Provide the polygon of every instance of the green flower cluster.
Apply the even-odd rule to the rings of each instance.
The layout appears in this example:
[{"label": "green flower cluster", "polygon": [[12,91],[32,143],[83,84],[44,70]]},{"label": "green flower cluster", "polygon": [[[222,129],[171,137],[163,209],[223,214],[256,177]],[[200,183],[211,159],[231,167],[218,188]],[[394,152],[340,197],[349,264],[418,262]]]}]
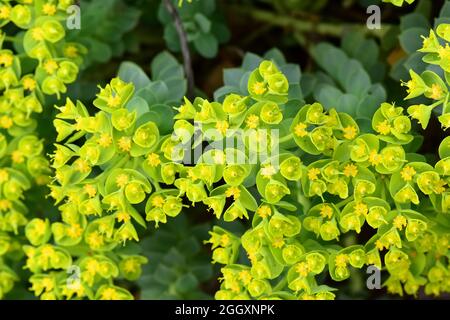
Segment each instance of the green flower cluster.
[{"label": "green flower cluster", "polygon": [[402,84],[407,87],[408,96],[405,99],[410,99],[422,96],[433,101],[429,105],[425,104],[417,104],[413,105],[408,108],[408,114],[419,122],[424,130],[427,126],[434,108],[441,107],[442,110],[438,119],[443,129],[446,130],[450,127],[450,106],[449,102],[450,94],[448,88],[450,84],[449,73],[450,75],[450,24],[443,23],[438,26],[435,31],[431,30],[428,37],[423,37],[423,45],[419,52],[425,53],[422,59],[425,63],[439,66],[444,72],[444,80],[440,75],[428,69],[419,75],[414,70],[410,70],[411,80]]},{"label": "green flower cluster", "polygon": [[[52,165],[55,171],[55,182],[50,185],[51,195],[59,206],[62,221],[51,224],[41,219],[36,219],[27,225],[27,237],[33,246],[26,247],[27,266],[34,274],[30,280],[33,285],[32,290],[43,299],[83,298],[98,299],[131,299],[132,295],[127,290],[114,285],[113,280],[119,277],[129,280],[135,280],[140,276],[141,270],[140,266],[148,261],[145,257],[124,252],[122,244],[129,240],[139,240],[133,221],[145,228],[145,221],[133,205],[141,204],[154,187],[159,189],[157,183],[153,188],[143,168],[149,169],[149,162],[154,163],[153,153],[160,139],[158,127],[143,110],[132,109],[132,104],[128,102],[134,95],[134,85],[115,78],[99,92],[93,105],[101,110],[91,117],[82,102],[73,103],[69,98],[64,106],[60,107],[54,123],[58,135],[56,141],[60,142],[64,140],[64,144],[55,144],[56,150],[52,156],[53,160]],[[147,206],[162,206],[161,201],[170,197],[169,192],[160,192],[147,201]],[[177,215],[181,209],[180,201],[176,200],[163,205],[165,209],[172,216]],[[77,270],[75,282],[71,286],[67,285],[67,271],[71,268]],[[49,242],[53,236],[54,245]]]},{"label": "green flower cluster", "polygon": [[383,0],[383,2],[391,3],[396,6],[400,7],[403,6],[404,3],[411,4],[416,0]]},{"label": "green flower cluster", "polygon": [[[140,265],[147,261],[143,257],[122,255],[123,244],[129,240],[139,241],[135,223],[145,227],[145,220],[158,224],[167,222],[167,217],[175,217],[182,211],[184,197],[192,203],[202,202],[210,207],[219,218],[223,214],[225,220],[229,221],[248,216],[248,211],[256,211],[257,202],[242,183],[256,167],[247,164],[241,165],[235,159],[243,156],[238,149],[212,150],[209,154],[205,152],[195,166],[183,165],[180,161],[191,147],[195,129],[192,121],[197,121],[213,132],[211,139],[218,141],[234,129],[247,126],[269,127],[280,120],[273,119],[274,113],[281,114],[276,103],[259,103],[247,111],[247,102],[236,95],[230,95],[223,105],[198,98],[192,103],[187,100],[179,109],[172,135],[162,135],[160,123],[154,122],[155,114],[134,91],[134,85],[115,78],[98,93],[93,105],[100,110],[91,117],[82,102],[73,103],[69,98],[64,106],[60,107],[53,124],[58,134],[56,148],[52,165],[55,170],[55,182],[50,185],[51,195],[59,206],[62,222],[51,223],[37,218],[27,225],[27,237],[33,246],[26,247],[27,266],[34,274],[31,279],[35,293],[45,299],[80,298],[120,299],[133,297],[127,291],[114,285],[114,279],[123,277],[130,280],[139,276]],[[259,79],[249,83],[260,82],[262,87],[269,86],[270,97],[282,98],[287,95],[284,76],[270,63],[265,65],[271,74],[270,82],[276,77],[277,81],[266,83]],[[79,270],[80,278],[76,286],[67,286],[67,271],[75,266]],[[278,197],[273,190],[283,189],[283,184],[275,181],[266,187],[274,200]],[[234,204],[224,211],[227,198],[235,199]],[[223,178],[227,183],[217,188],[212,185]],[[145,219],[140,215],[139,210],[145,210]],[[128,275],[126,271],[135,270],[136,274]],[[294,159],[288,158],[286,164]]]},{"label": "green flower cluster", "polygon": [[50,170],[48,161],[45,157],[43,141],[36,134],[37,121],[33,114],[41,113],[45,104],[45,95],[59,95],[66,92],[66,84],[74,82],[77,76],[83,48],[77,44],[64,42],[65,32],[63,24],[67,16],[65,10],[73,1],[9,1],[1,0],[0,5],[0,208],[0,299],[13,287],[13,281],[18,280],[17,274],[6,264],[10,259],[19,259],[23,257],[22,244],[27,243],[19,235],[29,220],[25,192],[33,185],[46,185],[50,180]]},{"label": "green flower cluster", "polygon": [[[415,295],[423,285],[427,293],[436,295],[450,291],[450,273],[448,259],[450,194],[448,187],[450,172],[450,138],[443,140],[440,149],[441,160],[433,166],[422,156],[409,150],[412,140],[411,123],[401,107],[385,103],[375,113],[372,123],[373,131],[363,133],[351,116],[331,109],[327,111],[318,103],[298,107],[296,114],[289,109],[288,81],[273,62],[263,61],[251,74],[248,81],[248,97],[231,93],[220,103],[197,98],[192,102],[186,99],[178,109],[172,133],[163,136],[154,115],[145,106],[135,102],[134,85],[116,78],[100,91],[94,104],[100,111],[91,117],[82,103],[67,100],[54,121],[58,134],[56,149],[52,159],[56,174],[51,194],[60,205],[62,222],[51,223],[36,219],[27,226],[27,236],[34,247],[26,247],[27,265],[35,274],[31,279],[34,291],[43,298],[82,298],[117,299],[132,298],[129,292],[113,284],[116,278],[136,279],[146,259],[138,255],[124,255],[122,244],[129,240],[139,241],[135,223],[145,227],[145,221],[153,221],[156,226],[179,214],[184,206],[202,203],[217,217],[229,221],[252,218],[251,228],[239,236],[217,226],[210,232],[214,263],[224,264],[221,288],[216,294],[217,299],[279,298],[288,299],[334,299],[333,288],[319,284],[326,272],[335,281],[347,280],[354,270],[373,265],[388,272],[389,277],[385,284],[390,292]],[[80,280],[76,286],[66,286],[66,271],[73,265],[80,269]],[[364,245],[343,240],[361,233],[363,229],[372,236]],[[206,145],[207,149],[192,157],[192,151]],[[231,138],[234,144],[222,144]],[[52,234],[55,245],[48,243]],[[244,251],[249,259],[241,260]],[[138,213],[145,210],[145,219]]]},{"label": "green flower cluster", "polygon": [[[254,106],[262,103],[271,106],[271,116],[276,117],[281,136],[279,140],[280,146],[279,166],[262,162],[256,166],[256,181],[240,181],[239,189],[255,184],[260,197],[260,203],[252,218],[252,227],[239,236],[217,227],[212,230],[210,240],[213,250],[213,262],[224,264],[221,288],[216,294],[216,299],[334,299],[333,288],[320,284],[326,272],[335,281],[347,280],[355,270],[371,265],[387,272],[389,277],[384,284],[390,293],[415,295],[423,285],[427,294],[439,295],[450,290],[449,248],[450,244],[449,188],[449,137],[442,141],[440,149],[441,160],[432,166],[423,156],[410,151],[412,143],[411,123],[403,108],[384,102],[373,116],[371,132],[361,132],[357,123],[348,115],[331,109],[327,111],[318,103],[302,106],[294,117],[284,119],[283,114],[287,113],[285,101],[275,102],[270,94],[267,100],[256,94],[254,88],[258,88],[261,78],[250,77],[249,84],[250,97],[240,97],[239,101],[247,101],[250,107],[242,111],[250,118]],[[363,231],[371,236],[366,243],[358,244],[354,238]],[[263,62],[255,73],[262,76],[270,62]],[[241,260],[240,247],[245,251],[249,261]],[[234,197],[231,207],[235,206],[240,197]],[[229,99],[231,95],[224,100],[223,109]],[[248,216],[246,211],[237,217]]]}]

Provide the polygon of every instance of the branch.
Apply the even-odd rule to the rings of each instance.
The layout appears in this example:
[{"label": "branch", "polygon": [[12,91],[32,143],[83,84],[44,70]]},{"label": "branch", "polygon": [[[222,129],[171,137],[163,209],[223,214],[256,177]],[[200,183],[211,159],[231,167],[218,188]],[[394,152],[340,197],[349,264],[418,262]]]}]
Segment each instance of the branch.
[{"label": "branch", "polygon": [[191,100],[194,96],[194,91],[195,87],[191,56],[188,44],[186,33],[183,26],[182,21],[178,12],[171,0],[163,0],[166,9],[172,17],[174,24],[176,30],[179,38],[184,64],[184,68],[187,79],[187,95]]}]

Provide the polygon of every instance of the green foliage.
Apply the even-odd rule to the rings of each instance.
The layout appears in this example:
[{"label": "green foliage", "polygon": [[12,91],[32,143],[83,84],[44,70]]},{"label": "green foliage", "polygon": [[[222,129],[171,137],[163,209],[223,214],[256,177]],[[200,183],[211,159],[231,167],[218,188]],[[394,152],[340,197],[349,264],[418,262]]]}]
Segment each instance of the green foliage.
[{"label": "green foliage", "polygon": [[[430,70],[426,70],[419,75],[414,71],[410,69],[411,80],[403,84],[407,87],[408,96],[405,99],[411,99],[422,95],[432,101],[431,105],[421,104],[412,105],[408,109],[409,115],[420,123],[424,130],[428,125],[433,109],[440,106],[442,110],[438,119],[445,131],[450,127],[449,87],[450,63],[450,58],[448,55],[450,51],[449,43],[450,39],[449,33],[450,24],[443,23],[438,26],[435,31],[431,30],[429,36],[424,38],[423,46],[418,50],[424,55],[422,59],[426,64],[435,65],[439,66],[444,74],[443,78],[436,73]],[[439,38],[446,42],[443,46],[440,43]]]},{"label": "green foliage", "polygon": [[[185,31],[190,50],[201,54],[192,58],[197,84],[216,83],[217,71],[223,68],[223,87],[211,86],[201,98],[187,91],[191,66],[182,66],[176,57],[154,44],[155,36],[147,37],[148,29],[141,29],[141,12],[153,11],[152,35],[161,31],[170,51],[180,52],[180,41],[173,18],[162,1],[82,0],[81,30],[68,30],[65,25],[71,0],[0,0],[0,298],[29,298],[24,289],[41,299],[101,299],[105,300],[148,299],[336,299],[358,287],[369,265],[381,269],[388,294],[438,296],[450,292],[450,138],[444,136],[450,125],[450,5],[446,2],[432,28],[428,18],[432,11],[430,2],[422,1],[387,32],[367,31],[365,24],[349,30],[339,15],[322,22],[320,14],[341,7],[333,1],[242,1],[216,7],[216,0],[173,1]],[[231,37],[223,16],[230,14],[245,14],[244,27],[252,18],[265,22],[235,42],[258,53],[275,43],[284,49],[271,49],[260,56],[233,46],[220,48]],[[359,10],[371,1],[345,1],[342,7]],[[90,99],[94,90],[88,83],[101,78],[95,98]],[[232,60],[232,51],[243,57],[240,68]],[[427,155],[430,142],[439,144],[437,151]],[[415,1],[387,1],[398,7]],[[158,51],[148,66],[142,60]],[[389,64],[394,65],[390,72],[391,79],[385,79]],[[386,37],[380,43],[368,35]],[[48,193],[55,204],[43,200]],[[125,53],[129,61],[117,62]],[[395,24],[390,12],[385,19]],[[442,126],[433,130],[432,122]],[[296,58],[303,66],[291,63]],[[214,99],[206,98],[214,90]],[[406,87],[406,94],[397,90]]]},{"label": "green foliage", "polygon": [[[81,243],[96,252],[109,251],[116,261],[123,257],[112,250],[121,242],[140,239],[132,221],[145,226],[144,220],[133,207],[145,201],[146,220],[159,225],[180,214],[185,199],[193,205],[201,201],[219,218],[229,221],[252,218],[252,227],[239,236],[217,226],[210,232],[214,263],[224,264],[221,288],[214,296],[219,299],[280,298],[291,299],[334,299],[333,289],[318,282],[318,276],[327,271],[334,281],[342,281],[350,277],[350,267],[359,269],[366,265],[375,265],[388,271],[391,276],[385,284],[390,292],[403,294],[402,283],[407,294],[416,294],[421,285],[426,285],[427,291],[434,294],[447,291],[446,282],[427,282],[426,277],[431,270],[446,261],[434,258],[447,252],[448,234],[439,232],[447,227],[446,172],[420,161],[421,156],[405,152],[405,148],[413,139],[410,120],[404,114],[402,108],[385,103],[373,114],[372,127],[376,134],[361,129],[349,115],[332,108],[326,111],[320,103],[309,104],[296,109],[295,117],[286,119],[284,125],[289,127],[278,140],[270,141],[269,150],[280,143],[296,142],[282,145],[278,164],[271,157],[255,162],[236,162],[230,155],[242,154],[244,160],[257,149],[245,137],[237,138],[245,148],[241,150],[230,148],[205,151],[194,165],[180,162],[194,143],[220,141],[237,129],[248,128],[268,139],[267,129],[280,128],[288,107],[287,80],[274,62],[263,60],[250,74],[247,85],[249,94],[246,98],[230,92],[221,103],[196,98],[192,104],[187,98],[175,117],[174,132],[166,138],[160,134],[157,123],[148,120],[138,128],[147,110],[137,114],[132,102],[134,85],[125,83],[117,78],[100,91],[94,105],[101,110],[93,117],[86,116],[82,103],[75,105],[68,101],[56,118],[71,119],[84,118],[76,128],[69,130],[71,124],[57,125],[61,140],[79,131],[60,148],[66,156],[54,155],[58,184],[52,186],[52,195],[58,202],[66,196],[71,200],[60,207],[65,224],[55,223],[52,228],[57,245],[50,253],[65,255],[66,264],[36,261],[39,254],[30,255],[27,264],[37,270],[68,268],[71,256],[62,249]],[[161,264],[156,269],[163,286],[155,286],[148,296],[164,292],[163,296],[173,297],[196,287],[198,280],[189,271],[176,281],[177,273]],[[94,297],[105,299],[119,297],[123,290],[95,279],[95,274],[82,283],[86,293],[99,286]],[[374,231],[372,238],[364,245],[344,246],[340,239],[347,234],[360,233],[365,223]],[[142,73],[135,72],[131,78],[138,89],[148,85]],[[85,135],[84,131],[94,134],[79,148],[69,144]],[[33,239],[40,247],[32,250],[49,250],[46,237]],[[173,249],[165,259],[174,259],[181,264],[183,257]],[[198,138],[194,139],[194,122],[203,124]],[[90,172],[96,165],[103,169],[94,181]],[[238,261],[241,248],[247,253],[248,261]],[[303,194],[305,201],[299,202],[290,194]],[[113,272],[101,277],[108,279],[117,277],[120,273]],[[140,141],[140,130],[144,126],[147,139]],[[431,197],[429,206],[421,203],[421,197]],[[423,215],[431,208],[442,215]],[[71,230],[74,224],[80,228],[75,238]],[[303,154],[319,155],[318,159],[303,157]],[[99,262],[107,258],[98,253],[95,257]],[[80,256],[76,263],[83,267],[84,257]],[[429,261],[417,268],[418,259]],[[387,249],[383,262],[379,254]],[[101,290],[108,285],[108,295]],[[103,216],[104,209],[113,212]],[[303,214],[295,214],[300,207]],[[111,114],[111,120],[102,114]],[[441,155],[447,155],[443,146]]]},{"label": "green foliage", "polygon": [[209,299],[212,298],[199,289],[199,285],[210,279],[213,274],[212,267],[210,263],[208,255],[202,249],[202,241],[207,237],[209,226],[205,224],[193,226],[189,224],[185,215],[181,215],[168,224],[164,225],[150,236],[143,239],[141,245],[144,255],[149,259],[150,263],[144,267],[142,276],[137,284],[142,288],[141,299]]},{"label": "green foliage", "polygon": [[[198,0],[183,5],[178,9],[187,38],[188,43],[201,55],[207,58],[211,58],[216,56],[220,44],[227,42],[230,36],[228,29],[224,23],[222,15],[220,13],[220,9],[216,7],[216,0]],[[158,19],[164,26],[164,38],[169,49],[176,52],[180,51],[180,44],[179,37],[171,16],[162,2],[159,7],[158,14]],[[176,0],[170,0],[175,4],[179,1]]]},{"label": "green foliage", "polygon": [[415,12],[402,16],[400,20],[400,27],[399,42],[402,49],[407,55],[400,58],[394,65],[391,71],[391,76],[397,80],[408,78],[409,69],[414,69],[417,73],[421,73],[427,69],[430,69],[428,65],[422,61],[422,54],[418,50],[422,48],[424,37],[428,36],[430,28],[436,28],[439,24],[450,22],[450,1],[445,1],[440,11],[438,17],[434,18],[434,23],[430,24],[428,20],[429,10],[416,10]]},{"label": "green foliage", "polygon": [[121,0],[84,0],[80,2],[81,11],[81,28],[72,30],[69,35],[69,39],[73,39],[82,44],[88,49],[84,60],[84,65],[87,66],[97,63],[104,63],[115,57],[120,57],[128,50],[135,48],[135,39],[127,33],[135,27],[140,16],[140,10],[127,5]]},{"label": "green foliage", "polygon": [[[356,120],[361,127],[370,128],[370,121],[375,111],[382,102],[386,100],[386,92],[383,86],[379,83],[373,83],[372,78],[378,79],[382,78],[382,74],[383,68],[379,68],[377,53],[377,47],[371,42],[366,40],[356,33],[352,33],[343,38],[343,46],[348,52],[348,54],[341,49],[327,43],[320,43],[312,49],[312,56],[323,71],[319,71],[314,74],[305,74],[302,80],[301,85],[304,91],[306,97],[311,97],[313,101],[318,101],[327,109],[335,108],[339,112],[346,112]],[[368,47],[373,49],[370,55],[361,55],[357,52],[366,51]],[[361,62],[353,58],[349,57],[349,53],[354,56],[364,57]],[[373,71],[370,75],[368,70]]]}]

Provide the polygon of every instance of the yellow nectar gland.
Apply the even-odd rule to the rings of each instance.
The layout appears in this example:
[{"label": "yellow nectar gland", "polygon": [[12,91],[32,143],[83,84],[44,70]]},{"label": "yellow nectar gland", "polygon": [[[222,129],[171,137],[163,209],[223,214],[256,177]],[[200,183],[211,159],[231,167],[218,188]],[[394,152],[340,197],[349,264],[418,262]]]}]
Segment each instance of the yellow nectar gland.
[{"label": "yellow nectar gland", "polygon": [[78,48],[72,45],[68,45],[64,50],[64,55],[70,58],[76,58],[78,55]]},{"label": "yellow nectar gland", "polygon": [[161,163],[160,156],[158,154],[154,153],[150,153],[147,157],[147,161],[148,165],[152,167],[156,167]]},{"label": "yellow nectar gland", "polygon": [[112,95],[107,98],[107,103],[108,107],[114,108],[118,107],[121,103],[121,99],[120,96],[116,95],[112,96]]},{"label": "yellow nectar gland", "polygon": [[187,104],[183,104],[178,108],[178,112],[181,114],[185,114],[189,113],[189,108]]},{"label": "yellow nectar gland", "polygon": [[385,247],[384,243],[380,240],[377,240],[375,243],[375,247],[380,251],[382,251]]},{"label": "yellow nectar gland", "polygon": [[46,3],[42,8],[42,12],[46,15],[53,16],[56,12],[57,10],[55,5],[48,3]]},{"label": "yellow nectar gland", "polygon": [[246,119],[245,124],[246,122],[247,127],[251,129],[256,129],[258,127],[259,123],[259,118],[258,116],[254,114],[250,114]]},{"label": "yellow nectar gland", "polygon": [[36,81],[33,79],[29,77],[27,77],[23,79],[23,85],[24,89],[32,91],[36,88]]},{"label": "yellow nectar gland", "polygon": [[118,146],[121,151],[126,152],[130,151],[131,149],[131,138],[129,137],[121,137],[118,141]]},{"label": "yellow nectar gland", "polygon": [[99,231],[95,231],[88,235],[87,240],[88,245],[92,248],[94,249],[98,248],[102,246],[104,242],[103,237],[97,232]]},{"label": "yellow nectar gland", "polygon": [[97,192],[96,187],[91,184],[86,184],[83,189],[84,189],[84,193],[85,191],[90,198],[91,198],[95,196]]},{"label": "yellow nectar gland", "polygon": [[423,40],[422,43],[422,49],[430,49],[434,47],[433,42],[431,38],[429,37],[421,36]]},{"label": "yellow nectar gland", "polygon": [[86,270],[89,274],[94,275],[99,271],[100,267],[98,261],[93,258],[92,258],[87,262],[86,266]]},{"label": "yellow nectar gland", "polygon": [[441,193],[445,192],[446,188],[444,186],[448,183],[442,179],[440,179],[440,180],[436,182],[433,188],[433,191],[437,194],[443,194]]},{"label": "yellow nectar gland", "polygon": [[13,122],[12,118],[7,115],[3,115],[0,119],[0,127],[6,129],[8,129],[12,127],[14,123]]},{"label": "yellow nectar gland", "polygon": [[44,32],[42,28],[40,27],[36,27],[32,29],[31,30],[31,34],[32,38],[36,41],[43,41],[44,39]]},{"label": "yellow nectar gland", "polygon": [[268,179],[272,177],[276,172],[277,171],[273,165],[268,165],[262,168],[261,169],[261,174],[264,178],[268,178]]},{"label": "yellow nectar gland", "polygon": [[356,177],[356,176],[358,173],[358,168],[353,164],[348,164],[344,167],[344,171],[343,172],[346,177]]},{"label": "yellow nectar gland", "polygon": [[25,160],[24,154],[20,151],[18,150],[14,150],[11,155],[12,159],[13,162],[19,164],[24,162]]},{"label": "yellow nectar gland", "polygon": [[77,204],[80,203],[82,196],[78,190],[72,190],[67,192],[68,202],[72,202]]},{"label": "yellow nectar gland", "polygon": [[236,279],[231,279],[227,281],[227,285],[230,289],[231,291],[235,293],[239,293],[241,290],[240,285]]},{"label": "yellow nectar gland", "polygon": [[55,254],[55,252],[52,246],[47,244],[48,245],[44,245],[41,250],[41,255],[45,258],[49,258]]},{"label": "yellow nectar gland", "polygon": [[440,46],[440,48],[438,50],[438,54],[440,59],[443,60],[450,59],[450,48],[448,44],[448,43],[444,46]]},{"label": "yellow nectar gland", "polygon": [[305,262],[300,262],[296,267],[295,269],[298,274],[303,277],[306,277],[309,273],[309,267],[307,263]]},{"label": "yellow nectar gland", "polygon": [[320,215],[324,218],[326,218],[331,219],[331,218],[333,215],[333,209],[328,205],[326,204],[322,206],[320,210]]},{"label": "yellow nectar gland", "polygon": [[52,74],[54,74],[58,68],[58,66],[57,61],[49,59],[51,60],[47,60],[44,64],[43,67],[46,72],[51,75]]},{"label": "yellow nectar gland", "polygon": [[129,182],[129,178],[127,174],[119,174],[116,178],[116,185],[121,188],[125,187],[128,183]]},{"label": "yellow nectar gland", "polygon": [[237,200],[240,196],[241,191],[240,190],[238,187],[229,187],[226,191],[225,193],[226,197],[233,197],[234,200]]},{"label": "yellow nectar gland", "polygon": [[272,211],[270,207],[267,205],[262,205],[256,210],[256,214],[263,218],[263,219],[268,217],[272,215]]},{"label": "yellow nectar gland", "polygon": [[34,225],[35,229],[33,230],[35,231],[37,235],[41,236],[41,235],[45,234],[46,229],[47,225],[44,220],[39,219],[38,221],[37,219]]},{"label": "yellow nectar gland", "polygon": [[318,175],[320,174],[320,169],[316,168],[312,168],[310,169],[309,169],[307,174],[309,179],[309,180],[313,181],[318,179]]},{"label": "yellow nectar gland", "polygon": [[14,58],[12,54],[8,53],[4,53],[0,54],[0,64],[4,66],[5,67],[10,67],[13,63]]},{"label": "yellow nectar gland", "polygon": [[283,247],[285,243],[284,239],[281,237],[277,238],[272,241],[272,246],[277,249],[279,249]]},{"label": "yellow nectar gland", "polygon": [[354,207],[354,211],[358,216],[365,215],[368,213],[368,207],[365,203],[359,202],[361,203],[357,203]]},{"label": "yellow nectar gland", "polygon": [[357,134],[357,130],[355,126],[348,126],[343,129],[344,134],[344,138],[348,140],[351,140],[355,138]]},{"label": "yellow nectar gland", "polygon": [[105,133],[102,133],[98,139],[97,142],[100,146],[105,148],[110,146],[112,143],[112,138],[109,134]]},{"label": "yellow nectar gland", "polygon": [[338,254],[335,258],[335,263],[336,267],[340,267],[343,268],[347,267],[348,257],[346,254]]},{"label": "yellow nectar gland", "polygon": [[258,258],[257,254],[255,250],[250,250],[246,252],[248,253],[247,254],[248,258],[252,264],[256,263]]},{"label": "yellow nectar gland", "polygon": [[401,176],[404,181],[411,181],[413,177],[416,173],[415,169],[413,167],[409,166],[405,166],[400,173]]},{"label": "yellow nectar gland", "polygon": [[296,136],[300,137],[304,137],[309,134],[308,133],[306,130],[307,126],[305,123],[298,123],[294,128],[294,132]]},{"label": "yellow nectar gland", "polygon": [[220,236],[220,244],[222,247],[226,247],[230,244],[231,240],[228,234],[224,234]]},{"label": "yellow nectar gland", "polygon": [[409,95],[410,94],[416,90],[418,86],[417,87],[417,83],[413,80],[410,80],[406,82],[401,81],[401,86],[405,86],[407,87],[406,91]]},{"label": "yellow nectar gland", "polygon": [[18,102],[21,98],[22,100],[22,95],[18,92],[16,91],[12,91],[14,92],[9,92],[8,97],[11,102],[14,103]]},{"label": "yellow nectar gland", "polygon": [[83,230],[79,224],[72,224],[67,230],[67,234],[70,238],[74,239],[79,238],[82,234]]},{"label": "yellow nectar gland", "polygon": [[43,279],[42,280],[41,284],[44,289],[45,287],[45,292],[49,292],[53,290],[54,288],[54,282],[51,278],[47,277]]},{"label": "yellow nectar gland", "polygon": [[112,288],[106,288],[108,289],[104,289],[101,294],[101,299],[104,300],[118,300],[119,298],[119,296],[116,289]]},{"label": "yellow nectar gland", "polygon": [[249,271],[245,270],[244,270],[240,272],[239,273],[239,279],[244,283],[242,284],[247,285],[251,282],[252,278],[252,277]]},{"label": "yellow nectar gland", "polygon": [[381,133],[383,135],[388,135],[390,133],[391,129],[391,127],[388,121],[389,120],[384,120],[384,121],[377,124],[376,128],[375,128],[377,132]]},{"label": "yellow nectar gland", "polygon": [[378,154],[376,150],[372,150],[369,154],[369,161],[372,166],[376,166],[380,164],[382,160],[382,156]]},{"label": "yellow nectar gland", "polygon": [[11,11],[11,10],[8,6],[4,5],[0,7],[0,19],[8,19],[10,15]]},{"label": "yellow nectar gland", "polygon": [[130,216],[127,212],[123,211],[119,212],[117,212],[116,218],[118,222],[126,222],[130,221],[131,217]]},{"label": "yellow nectar gland", "polygon": [[75,168],[76,170],[82,173],[87,173],[91,168],[87,161],[81,158],[76,161]]},{"label": "yellow nectar gland", "polygon": [[224,120],[225,121],[217,121],[216,126],[215,126],[218,131],[223,135],[225,135],[226,132],[229,127],[229,123],[228,122]]},{"label": "yellow nectar gland", "polygon": [[439,100],[443,99],[444,95],[445,95],[443,90],[442,87],[437,84],[433,84],[431,87],[431,93],[430,98],[434,100]]},{"label": "yellow nectar gland", "polygon": [[162,208],[165,202],[164,198],[160,195],[157,195],[152,198],[151,203],[154,207],[161,208]]},{"label": "yellow nectar gland", "polygon": [[252,87],[253,92],[258,95],[261,95],[265,93],[267,89],[264,83],[265,82],[255,82]]},{"label": "yellow nectar gland", "polygon": [[0,199],[0,211],[5,211],[9,210],[12,206],[12,204],[10,200],[4,199]]},{"label": "yellow nectar gland", "polygon": [[213,172],[212,172],[210,167],[205,167],[207,166],[200,168],[200,176],[203,177],[204,180],[209,180],[213,178]]},{"label": "yellow nectar gland", "polygon": [[393,223],[394,227],[398,229],[398,230],[402,230],[404,226],[405,228],[407,224],[407,219],[403,216],[402,215],[398,215],[398,216],[394,218]]},{"label": "yellow nectar gland", "polygon": [[124,264],[124,271],[130,273],[135,271],[139,266],[139,264],[133,259],[128,259]]}]

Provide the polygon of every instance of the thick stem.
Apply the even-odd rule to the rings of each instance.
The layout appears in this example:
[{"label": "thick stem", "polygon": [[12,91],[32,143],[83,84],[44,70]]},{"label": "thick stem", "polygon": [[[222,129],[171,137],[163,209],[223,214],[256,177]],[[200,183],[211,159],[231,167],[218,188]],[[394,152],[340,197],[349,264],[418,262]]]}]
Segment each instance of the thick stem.
[{"label": "thick stem", "polygon": [[166,9],[172,17],[174,24],[176,30],[179,38],[181,50],[183,56],[184,64],[184,68],[187,79],[187,95],[191,100],[194,96],[194,76],[192,68],[192,62],[186,34],[179,14],[177,10],[171,1],[172,0],[163,0]]}]

